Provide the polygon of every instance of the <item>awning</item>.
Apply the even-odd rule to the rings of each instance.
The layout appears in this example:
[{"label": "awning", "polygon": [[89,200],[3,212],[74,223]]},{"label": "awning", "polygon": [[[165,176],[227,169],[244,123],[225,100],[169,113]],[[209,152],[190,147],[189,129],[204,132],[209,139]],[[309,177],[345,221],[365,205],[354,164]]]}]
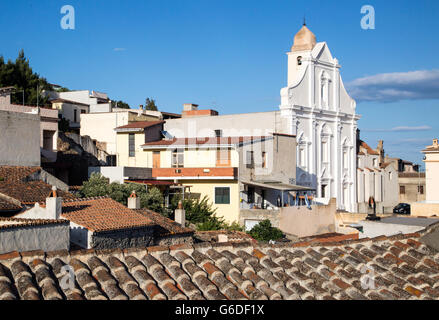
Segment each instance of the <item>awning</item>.
[{"label": "awning", "polygon": [[265,182],[245,181],[240,181],[243,183],[249,185],[278,190],[283,191],[314,191],[315,189],[308,187],[301,186],[290,184],[283,183],[279,182]]}]

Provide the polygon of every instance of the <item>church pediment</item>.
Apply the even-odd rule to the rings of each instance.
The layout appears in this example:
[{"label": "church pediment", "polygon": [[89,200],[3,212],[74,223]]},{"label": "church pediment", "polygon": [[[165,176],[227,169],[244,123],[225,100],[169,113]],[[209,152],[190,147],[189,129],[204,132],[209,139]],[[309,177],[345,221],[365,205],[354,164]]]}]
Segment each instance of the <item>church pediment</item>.
[{"label": "church pediment", "polygon": [[333,64],[334,63],[334,59],[326,43],[327,42],[318,42],[312,51],[312,57],[317,60],[321,62],[324,62]]}]

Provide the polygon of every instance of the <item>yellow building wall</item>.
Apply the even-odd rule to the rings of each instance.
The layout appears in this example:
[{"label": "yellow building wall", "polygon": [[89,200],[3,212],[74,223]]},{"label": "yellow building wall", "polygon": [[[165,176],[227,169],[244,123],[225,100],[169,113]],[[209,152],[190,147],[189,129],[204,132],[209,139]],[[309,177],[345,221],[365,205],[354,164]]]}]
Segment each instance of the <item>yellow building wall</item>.
[{"label": "yellow building wall", "polygon": [[[239,186],[238,181],[232,180],[192,180],[188,181],[180,180],[184,186],[191,186],[190,190],[192,194],[200,194],[200,200],[205,196],[207,196],[213,208],[216,208],[216,215],[219,217],[223,217],[228,223],[237,222],[239,221],[239,214],[240,210],[239,205]],[[230,204],[215,204],[215,187],[230,187]]]},{"label": "yellow building wall", "polygon": [[117,133],[117,166],[138,167],[152,167],[152,153],[148,153],[143,151],[141,147],[144,143],[145,137],[143,132],[139,133],[135,133],[135,157],[129,157],[129,133]]},{"label": "yellow building wall", "polygon": [[[184,168],[209,168],[216,167],[216,149],[201,149],[197,150],[185,150],[184,155]],[[172,149],[165,150],[160,150],[160,162],[161,168],[172,168]],[[231,167],[239,167],[239,153],[235,150],[231,150]],[[150,159],[147,165],[152,166],[152,158],[153,150],[146,150],[142,152],[148,155],[145,158]],[[144,157],[144,155],[138,155],[136,151],[136,157]],[[128,144],[128,136],[125,143]],[[127,150],[128,147],[122,146]],[[137,136],[136,138],[136,147],[137,145]],[[136,161],[137,164],[142,162]]]}]

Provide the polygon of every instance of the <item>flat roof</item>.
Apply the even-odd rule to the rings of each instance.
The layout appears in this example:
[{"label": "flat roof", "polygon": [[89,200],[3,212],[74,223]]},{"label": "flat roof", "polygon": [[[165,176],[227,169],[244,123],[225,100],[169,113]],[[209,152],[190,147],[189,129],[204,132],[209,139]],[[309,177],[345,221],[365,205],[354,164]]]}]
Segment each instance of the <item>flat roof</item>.
[{"label": "flat roof", "polygon": [[397,216],[399,217],[391,217],[383,218],[379,221],[378,222],[382,223],[393,224],[397,224],[411,226],[416,226],[427,227],[434,224],[439,222],[439,218],[431,218],[409,217],[401,217]]}]

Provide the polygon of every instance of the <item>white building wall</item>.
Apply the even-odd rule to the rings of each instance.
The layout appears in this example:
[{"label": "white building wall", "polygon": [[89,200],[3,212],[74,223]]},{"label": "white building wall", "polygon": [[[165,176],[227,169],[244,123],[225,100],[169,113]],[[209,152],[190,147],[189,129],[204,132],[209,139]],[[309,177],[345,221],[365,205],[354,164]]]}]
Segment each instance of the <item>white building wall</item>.
[{"label": "white building wall", "polygon": [[[281,112],[291,125],[288,133],[297,135],[297,152],[298,158],[297,183],[303,185],[316,188],[318,197],[322,196],[322,186],[325,186],[325,198],[337,198],[337,208],[352,211],[356,210],[357,189],[356,156],[356,133],[358,116],[355,112],[356,103],[347,93],[342,82],[339,71],[340,67],[337,60],[333,58],[325,42],[315,44],[314,49],[300,52],[302,59],[302,66],[298,69],[290,65],[298,63],[296,58],[289,59],[288,77],[289,81],[288,87],[281,89]],[[322,141],[327,141],[328,163],[322,163]],[[301,153],[306,157],[305,161],[300,161]],[[289,52],[289,57],[293,54]]]}]

